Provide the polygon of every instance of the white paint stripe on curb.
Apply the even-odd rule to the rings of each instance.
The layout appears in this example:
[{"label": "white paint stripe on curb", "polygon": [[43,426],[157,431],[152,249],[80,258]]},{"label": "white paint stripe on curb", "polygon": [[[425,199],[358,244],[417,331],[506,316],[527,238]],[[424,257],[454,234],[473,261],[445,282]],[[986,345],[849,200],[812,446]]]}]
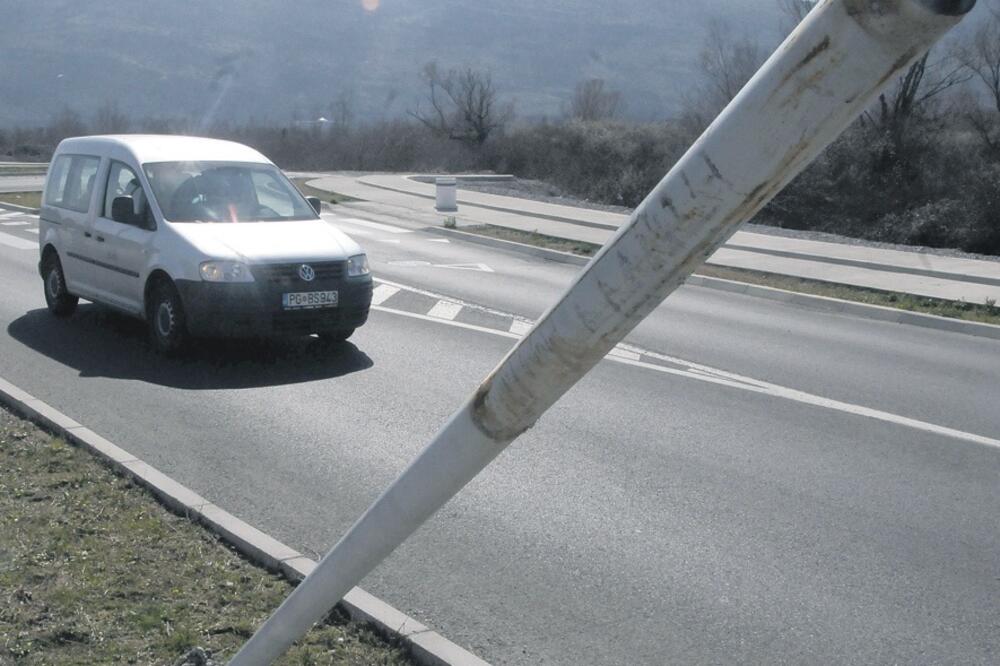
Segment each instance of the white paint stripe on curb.
[{"label": "white paint stripe on curb", "polygon": [[[54,434],[93,453],[115,471],[134,480],[151,491],[163,504],[173,511],[199,522],[254,563],[280,573],[298,583],[316,566],[316,562],[241,520],[52,407],[0,377],[0,402]],[[490,666],[485,661],[450,641],[421,623],[356,586],[344,598],[340,604],[352,620],[371,623],[383,634],[400,640],[409,650],[415,662],[424,666]]]},{"label": "white paint stripe on curb", "polygon": [[[692,275],[687,279],[686,284],[824,310],[872,320],[903,324],[1000,340],[1000,326],[914,312],[881,306],[785,290],[701,275]],[[424,231],[451,236],[473,243],[534,256],[562,263],[583,266],[589,262],[590,258],[555,250],[443,228],[429,227]]]}]

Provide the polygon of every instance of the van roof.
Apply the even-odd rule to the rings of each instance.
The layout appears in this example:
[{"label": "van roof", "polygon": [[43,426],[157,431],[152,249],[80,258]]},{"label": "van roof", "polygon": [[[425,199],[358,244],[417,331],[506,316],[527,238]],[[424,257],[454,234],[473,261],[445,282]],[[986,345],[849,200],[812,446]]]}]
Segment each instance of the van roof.
[{"label": "van roof", "polygon": [[127,156],[140,164],[162,162],[187,161],[213,161],[271,163],[268,159],[259,152],[245,145],[230,141],[198,137],[171,135],[124,134],[76,137],[65,139],[57,147],[57,153],[87,153],[121,159]]}]

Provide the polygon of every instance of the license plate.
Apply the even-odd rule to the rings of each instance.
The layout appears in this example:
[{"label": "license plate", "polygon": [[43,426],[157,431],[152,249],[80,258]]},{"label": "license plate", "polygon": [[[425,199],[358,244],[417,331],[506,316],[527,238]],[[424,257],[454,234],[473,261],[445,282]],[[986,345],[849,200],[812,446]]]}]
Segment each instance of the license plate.
[{"label": "license plate", "polygon": [[283,305],[284,309],[303,309],[336,307],[338,304],[338,291],[298,292],[287,293],[283,294]]}]

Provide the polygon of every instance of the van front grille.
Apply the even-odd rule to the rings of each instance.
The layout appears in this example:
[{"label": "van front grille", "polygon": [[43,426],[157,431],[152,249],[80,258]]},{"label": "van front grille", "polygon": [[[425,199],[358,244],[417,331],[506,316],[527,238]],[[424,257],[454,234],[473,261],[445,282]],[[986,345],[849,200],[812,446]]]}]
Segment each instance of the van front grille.
[{"label": "van front grille", "polygon": [[346,275],[347,261],[331,261],[327,262],[303,262],[276,264],[263,264],[250,266],[255,280],[266,283],[286,285],[295,284],[310,284],[300,277],[300,268],[304,265],[311,267],[315,274],[315,278],[310,282],[317,282],[341,279]]}]

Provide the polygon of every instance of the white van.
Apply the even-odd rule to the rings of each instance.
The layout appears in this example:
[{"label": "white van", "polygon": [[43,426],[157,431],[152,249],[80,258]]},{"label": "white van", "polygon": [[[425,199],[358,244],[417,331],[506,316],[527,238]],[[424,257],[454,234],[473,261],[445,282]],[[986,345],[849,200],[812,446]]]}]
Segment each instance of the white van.
[{"label": "white van", "polygon": [[181,136],[123,135],[71,138],[60,142],[49,168],[40,215],[40,271],[49,310],[58,317],[70,316],[81,297],[147,320],[154,347],[163,352],[176,351],[192,336],[254,337],[315,334],[332,341],[343,341],[367,320],[372,293],[372,281],[366,255],[356,243],[319,216],[320,200],[304,198],[276,166],[255,150],[234,142]]}]

